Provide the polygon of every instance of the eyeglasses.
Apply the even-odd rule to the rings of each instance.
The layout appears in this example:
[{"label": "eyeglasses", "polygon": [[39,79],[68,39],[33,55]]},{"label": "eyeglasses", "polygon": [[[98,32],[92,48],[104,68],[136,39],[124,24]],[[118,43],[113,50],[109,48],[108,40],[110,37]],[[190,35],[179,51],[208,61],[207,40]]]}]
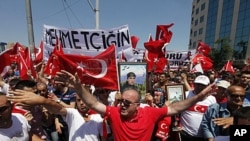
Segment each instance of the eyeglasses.
[{"label": "eyeglasses", "polygon": [[132,102],[128,100],[124,99],[120,99],[119,102],[119,103],[125,105],[123,106],[128,107],[132,104],[138,104],[140,102]]},{"label": "eyeglasses", "polygon": [[4,112],[5,111],[10,107],[8,106],[3,106],[1,107],[0,108],[0,113]]},{"label": "eyeglasses", "polygon": [[245,95],[232,94],[229,95],[233,98],[237,98],[240,97],[241,99],[245,98]]}]

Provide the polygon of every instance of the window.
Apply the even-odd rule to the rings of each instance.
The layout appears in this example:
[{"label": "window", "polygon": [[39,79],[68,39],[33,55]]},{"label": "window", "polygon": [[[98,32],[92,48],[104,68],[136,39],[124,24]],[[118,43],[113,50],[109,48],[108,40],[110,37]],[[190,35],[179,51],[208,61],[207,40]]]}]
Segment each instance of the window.
[{"label": "window", "polygon": [[194,37],[198,36],[197,35],[197,31],[194,32]]},{"label": "window", "polygon": [[201,6],[201,10],[202,12],[205,8],[205,4],[204,2]]},{"label": "window", "polygon": [[200,13],[199,12],[199,8],[196,9],[196,14]]},{"label": "window", "polygon": [[201,24],[204,20],[204,15],[200,17],[200,22]]},{"label": "window", "polygon": [[196,42],[193,42],[192,48],[195,49],[196,47]]},{"label": "window", "polygon": [[198,20],[199,19],[195,20],[195,27],[198,23]]},{"label": "window", "polygon": [[203,28],[200,28],[199,30],[199,34],[200,36],[203,32]]}]

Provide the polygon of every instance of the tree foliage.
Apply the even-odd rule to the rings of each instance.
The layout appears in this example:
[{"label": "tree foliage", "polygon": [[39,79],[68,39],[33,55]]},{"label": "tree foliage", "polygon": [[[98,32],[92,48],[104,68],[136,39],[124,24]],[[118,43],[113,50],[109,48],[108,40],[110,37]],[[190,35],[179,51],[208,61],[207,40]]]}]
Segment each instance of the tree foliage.
[{"label": "tree foliage", "polygon": [[247,50],[247,47],[248,41],[241,40],[241,41],[237,43],[237,46],[240,48],[238,50],[234,50],[233,56],[236,60],[245,59]]},{"label": "tree foliage", "polygon": [[212,48],[211,50],[210,57],[213,61],[214,69],[216,70],[220,70],[223,66],[227,60],[231,60],[232,59],[232,55],[233,51],[232,47],[230,47],[230,39],[228,38],[224,38],[216,40],[215,44],[219,45],[216,47],[218,48]]}]

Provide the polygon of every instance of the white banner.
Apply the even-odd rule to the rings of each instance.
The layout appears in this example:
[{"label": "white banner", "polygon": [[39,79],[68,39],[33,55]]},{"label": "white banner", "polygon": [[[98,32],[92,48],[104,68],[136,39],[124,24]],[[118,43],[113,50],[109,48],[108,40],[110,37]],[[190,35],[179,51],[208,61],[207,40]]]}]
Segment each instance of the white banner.
[{"label": "white banner", "polygon": [[191,61],[192,57],[195,55],[196,51],[195,48],[194,50],[184,51],[167,51],[166,58],[167,59],[170,66],[170,69],[173,70],[174,70],[178,69],[179,65],[184,65],[182,66],[187,67],[187,63]]},{"label": "white banner", "polygon": [[113,43],[116,45],[117,57],[121,54],[122,49],[124,53],[124,54],[128,61],[134,61],[132,48],[131,43],[131,37],[129,31],[128,25],[120,26],[122,27],[113,28],[108,30],[88,29],[67,29],[53,26],[45,25],[44,26],[43,38],[44,46],[44,60],[48,60],[48,58],[52,51],[54,47],[56,42],[56,38],[57,38],[61,41],[63,48],[65,54],[76,54],[81,55],[94,56],[105,50],[107,48]]}]

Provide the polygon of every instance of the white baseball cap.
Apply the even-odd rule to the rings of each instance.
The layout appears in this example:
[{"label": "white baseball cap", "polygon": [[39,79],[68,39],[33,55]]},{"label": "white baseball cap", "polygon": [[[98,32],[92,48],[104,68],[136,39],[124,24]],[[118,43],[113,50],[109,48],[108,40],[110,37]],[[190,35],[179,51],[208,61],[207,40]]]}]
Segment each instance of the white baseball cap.
[{"label": "white baseball cap", "polygon": [[221,87],[227,89],[230,85],[231,84],[227,81],[225,80],[221,80],[217,82],[216,81],[216,85],[219,87]]},{"label": "white baseball cap", "polygon": [[194,81],[194,83],[203,84],[201,85],[206,85],[210,84],[210,82],[209,78],[205,75],[200,75],[196,77]]}]

